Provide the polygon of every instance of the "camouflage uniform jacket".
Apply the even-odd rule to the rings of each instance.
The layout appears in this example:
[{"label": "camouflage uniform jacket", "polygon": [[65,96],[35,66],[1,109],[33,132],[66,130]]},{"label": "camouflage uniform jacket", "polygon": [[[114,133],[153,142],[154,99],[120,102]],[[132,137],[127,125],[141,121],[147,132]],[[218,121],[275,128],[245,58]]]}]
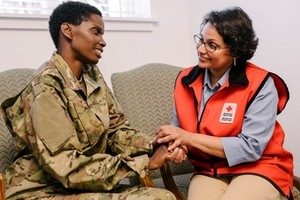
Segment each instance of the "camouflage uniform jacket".
[{"label": "camouflage uniform jacket", "polygon": [[131,128],[125,119],[122,111],[105,82],[102,75],[96,66],[86,66],[83,71],[81,84],[76,78],[61,56],[54,52],[50,61],[46,62],[39,70],[29,85],[15,98],[8,99],[3,105],[9,105],[6,109],[7,118],[15,135],[20,153],[12,168],[5,176],[7,187],[7,197],[25,190],[50,186],[57,182],[63,188],[85,189],[91,191],[109,191],[115,188],[120,180],[136,172],[141,176],[145,175],[149,159],[147,155],[152,149],[151,138]]}]

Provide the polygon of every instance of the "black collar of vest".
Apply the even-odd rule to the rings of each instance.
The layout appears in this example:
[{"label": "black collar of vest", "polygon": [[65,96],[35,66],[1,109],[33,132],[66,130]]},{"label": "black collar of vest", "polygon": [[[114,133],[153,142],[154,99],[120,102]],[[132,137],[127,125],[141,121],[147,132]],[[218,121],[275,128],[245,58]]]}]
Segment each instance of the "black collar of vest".
[{"label": "black collar of vest", "polygon": [[[248,85],[248,79],[246,75],[246,61],[240,61],[236,60],[238,61],[236,66],[232,66],[230,71],[229,74],[229,84],[230,86],[235,85]],[[201,74],[204,74],[205,70],[206,69],[201,68],[197,65],[193,67],[193,69],[189,72],[190,73],[182,78],[182,82],[183,84],[188,86],[194,82]]]}]

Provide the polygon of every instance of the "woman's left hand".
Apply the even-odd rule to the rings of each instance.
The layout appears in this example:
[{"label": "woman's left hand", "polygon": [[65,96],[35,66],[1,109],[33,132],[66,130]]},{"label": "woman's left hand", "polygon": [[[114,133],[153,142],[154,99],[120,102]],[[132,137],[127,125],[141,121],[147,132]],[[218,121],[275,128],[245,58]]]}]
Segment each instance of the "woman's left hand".
[{"label": "woman's left hand", "polygon": [[187,159],[187,151],[182,148],[182,146],[179,146],[175,148],[172,152],[170,151],[169,150],[169,154],[166,158],[167,160],[172,161],[176,163],[179,163]]}]

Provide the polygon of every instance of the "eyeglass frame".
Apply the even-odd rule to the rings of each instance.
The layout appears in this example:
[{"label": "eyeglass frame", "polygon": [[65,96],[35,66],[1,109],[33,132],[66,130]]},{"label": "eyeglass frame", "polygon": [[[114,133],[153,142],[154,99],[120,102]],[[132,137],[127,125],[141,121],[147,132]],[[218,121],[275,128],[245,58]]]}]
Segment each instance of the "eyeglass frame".
[{"label": "eyeglass frame", "polygon": [[[229,48],[228,46],[224,47],[217,47],[213,50],[211,50],[207,49],[207,45],[206,47],[207,42],[204,42],[204,40],[199,34],[195,34],[194,36],[193,34],[194,41],[196,44],[196,45],[200,47],[203,43],[206,50],[207,51],[211,53],[213,53],[217,50],[225,49]],[[198,38],[199,42],[196,42]],[[201,45],[200,43],[201,41]]]}]

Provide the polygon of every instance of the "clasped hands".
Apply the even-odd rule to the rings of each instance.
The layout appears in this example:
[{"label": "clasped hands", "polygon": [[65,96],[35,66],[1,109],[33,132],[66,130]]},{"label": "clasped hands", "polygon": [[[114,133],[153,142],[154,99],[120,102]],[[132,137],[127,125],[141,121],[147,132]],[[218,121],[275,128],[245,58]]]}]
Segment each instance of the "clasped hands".
[{"label": "clasped hands", "polygon": [[149,161],[149,169],[157,169],[161,167],[166,160],[172,161],[178,163],[183,161],[187,159],[187,154],[188,150],[187,146],[188,134],[182,129],[172,125],[164,125],[159,128],[156,133],[156,139],[154,142],[155,145],[160,145],[156,150],[152,156]]}]

